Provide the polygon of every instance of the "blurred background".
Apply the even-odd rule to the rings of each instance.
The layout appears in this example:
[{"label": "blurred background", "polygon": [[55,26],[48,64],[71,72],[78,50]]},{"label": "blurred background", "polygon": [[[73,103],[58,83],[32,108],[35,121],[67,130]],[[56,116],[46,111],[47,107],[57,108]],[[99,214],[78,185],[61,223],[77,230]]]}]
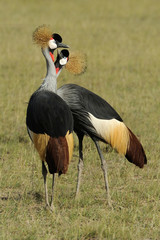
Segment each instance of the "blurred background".
[{"label": "blurred background", "polygon": [[[1,11],[0,18],[0,133],[1,198],[2,208],[0,214],[2,221],[2,239],[138,239],[160,239],[159,225],[160,209],[159,205],[160,195],[159,191],[160,163],[160,46],[160,2],[156,0],[101,0],[53,1],[1,0],[0,7]],[[55,198],[56,213],[52,215],[44,210],[44,202],[43,181],[41,175],[41,166],[38,156],[30,142],[26,129],[25,122],[27,103],[31,95],[39,86],[45,76],[46,70],[45,61],[40,49],[32,41],[32,34],[36,27],[43,24],[49,25],[53,32],[59,33],[62,37],[64,42],[70,46],[70,51],[79,50],[87,55],[87,69],[85,73],[79,76],[74,76],[64,69],[58,79],[58,86],[68,83],[75,83],[85,87],[101,96],[115,108],[129,128],[137,135],[145,149],[148,160],[148,164],[143,171],[131,165],[122,157],[118,155],[111,149],[102,144],[101,146],[108,164],[109,180],[114,209],[108,209],[99,159],[95,147],[91,141],[86,138],[84,145],[84,156],[85,160],[84,181],[81,191],[80,199],[76,202],[74,196],[77,174],[78,152],[78,143],[75,135],[75,146],[73,159],[68,174],[57,179]]]}]

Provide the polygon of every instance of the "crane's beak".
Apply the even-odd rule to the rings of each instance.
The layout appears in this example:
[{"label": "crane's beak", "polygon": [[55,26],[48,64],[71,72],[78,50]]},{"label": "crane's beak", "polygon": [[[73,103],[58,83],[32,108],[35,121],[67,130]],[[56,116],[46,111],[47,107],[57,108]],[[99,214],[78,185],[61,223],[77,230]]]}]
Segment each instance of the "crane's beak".
[{"label": "crane's beak", "polygon": [[69,46],[65,44],[58,42],[57,43],[57,48],[69,48]]}]

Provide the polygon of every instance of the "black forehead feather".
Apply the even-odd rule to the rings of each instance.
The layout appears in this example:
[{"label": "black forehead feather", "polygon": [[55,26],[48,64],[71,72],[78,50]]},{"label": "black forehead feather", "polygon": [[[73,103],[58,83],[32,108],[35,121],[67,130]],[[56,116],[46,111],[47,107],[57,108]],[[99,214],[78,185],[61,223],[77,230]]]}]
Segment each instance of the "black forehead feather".
[{"label": "black forehead feather", "polygon": [[55,33],[52,34],[53,39],[61,43],[62,42],[62,38],[59,34]]},{"label": "black forehead feather", "polygon": [[64,49],[60,52],[62,53],[64,57],[68,57],[69,55],[69,51],[65,49]]}]

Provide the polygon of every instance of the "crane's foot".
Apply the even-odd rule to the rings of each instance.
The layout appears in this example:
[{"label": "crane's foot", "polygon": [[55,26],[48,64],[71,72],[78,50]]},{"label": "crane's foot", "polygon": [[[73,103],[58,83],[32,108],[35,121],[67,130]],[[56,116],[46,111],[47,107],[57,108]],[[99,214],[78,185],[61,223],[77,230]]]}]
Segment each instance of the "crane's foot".
[{"label": "crane's foot", "polygon": [[50,206],[51,211],[54,212],[55,208],[53,204],[53,202]]},{"label": "crane's foot", "polygon": [[112,201],[110,195],[107,194],[107,199],[108,205],[112,210],[113,208]]},{"label": "crane's foot", "polygon": [[76,192],[75,196],[75,200],[78,200],[79,198],[79,192]]},{"label": "crane's foot", "polygon": [[53,213],[54,209],[54,207],[49,205],[50,204],[46,204],[46,209],[47,209],[51,212]]}]

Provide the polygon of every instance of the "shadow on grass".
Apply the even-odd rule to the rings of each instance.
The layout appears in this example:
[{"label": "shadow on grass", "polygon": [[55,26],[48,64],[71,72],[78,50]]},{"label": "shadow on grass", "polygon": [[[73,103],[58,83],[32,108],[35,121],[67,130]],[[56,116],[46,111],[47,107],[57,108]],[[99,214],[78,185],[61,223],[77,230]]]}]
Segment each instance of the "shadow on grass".
[{"label": "shadow on grass", "polygon": [[[23,199],[24,198],[24,194],[16,192],[11,192],[13,193],[9,193],[0,195],[0,200],[5,201],[10,200],[19,201]],[[28,198],[28,200],[31,199],[36,201],[36,203],[42,203],[43,201],[43,196],[38,192],[31,192],[31,191],[27,193],[25,198]]]},{"label": "shadow on grass", "polygon": [[43,201],[43,195],[38,192],[28,192],[27,195],[31,197],[33,199],[38,203],[42,203]]}]

